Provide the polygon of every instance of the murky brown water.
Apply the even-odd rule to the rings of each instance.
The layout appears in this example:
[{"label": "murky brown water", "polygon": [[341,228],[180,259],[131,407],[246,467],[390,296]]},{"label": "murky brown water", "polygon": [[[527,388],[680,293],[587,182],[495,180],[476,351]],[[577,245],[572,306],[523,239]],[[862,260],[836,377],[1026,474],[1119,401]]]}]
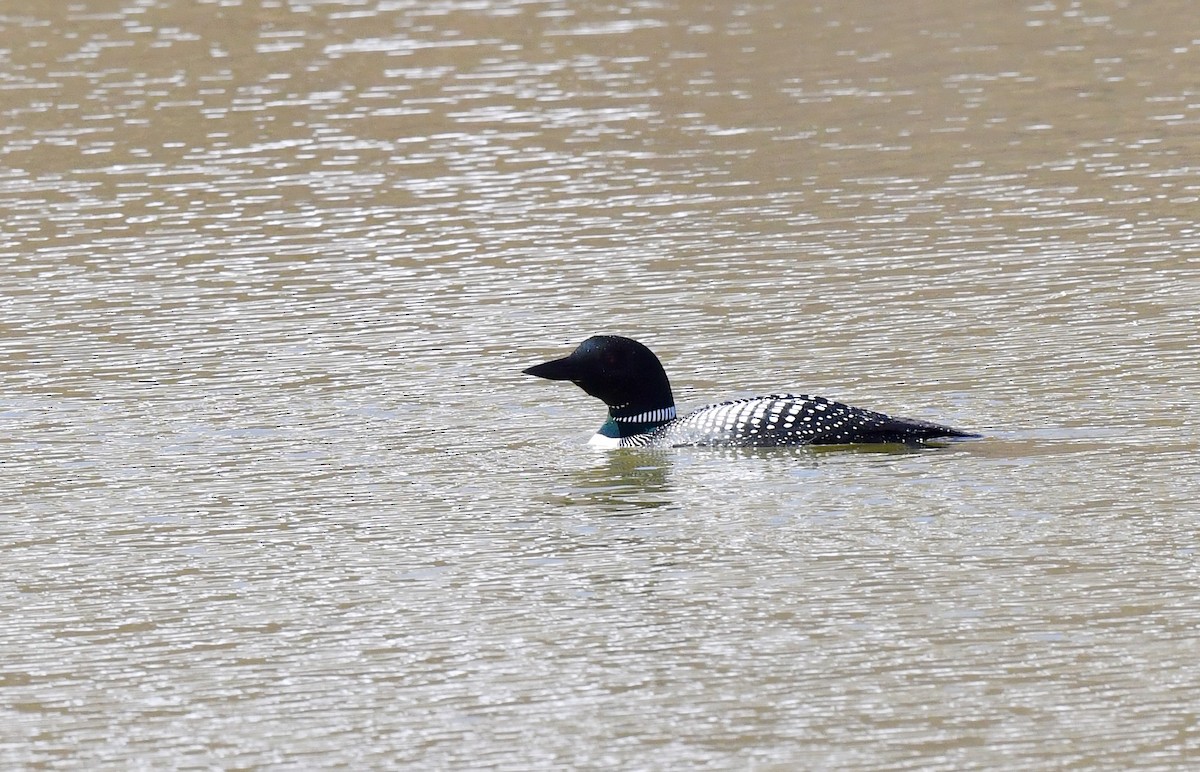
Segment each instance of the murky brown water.
[{"label": "murky brown water", "polygon": [[[763,769],[1184,768],[1200,759],[1197,439],[1200,282],[1200,25],[1190,3],[881,3],[245,2],[10,2],[0,7],[0,474],[5,504],[0,519],[0,762],[7,768],[513,768]],[[583,447],[604,409],[575,389],[518,375],[597,331],[636,335],[666,360],[681,407],[788,388],[985,431],[987,440],[924,453],[754,452],[597,453]]]}]

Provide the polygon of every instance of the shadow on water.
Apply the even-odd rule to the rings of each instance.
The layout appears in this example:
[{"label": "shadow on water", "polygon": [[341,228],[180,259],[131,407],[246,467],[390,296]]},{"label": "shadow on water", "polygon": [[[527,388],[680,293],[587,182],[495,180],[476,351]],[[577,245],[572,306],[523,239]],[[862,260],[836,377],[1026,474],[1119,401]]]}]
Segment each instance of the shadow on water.
[{"label": "shadow on water", "polygon": [[595,465],[572,473],[562,494],[555,496],[555,503],[563,507],[584,506],[598,507],[608,516],[626,517],[669,506],[674,502],[670,477],[673,461],[670,453],[620,450],[599,454]]},{"label": "shadow on water", "polygon": [[916,446],[897,444],[784,447],[688,447],[662,450],[626,449],[597,453],[595,464],[573,472],[550,497],[551,504],[564,508],[587,507],[600,509],[605,516],[629,517],[660,509],[678,506],[689,497],[676,490],[681,479],[689,480],[689,485],[716,477],[731,485],[739,485],[769,477],[772,469],[793,473],[800,469],[812,471],[834,457],[860,456],[899,456],[933,452],[955,443]]}]

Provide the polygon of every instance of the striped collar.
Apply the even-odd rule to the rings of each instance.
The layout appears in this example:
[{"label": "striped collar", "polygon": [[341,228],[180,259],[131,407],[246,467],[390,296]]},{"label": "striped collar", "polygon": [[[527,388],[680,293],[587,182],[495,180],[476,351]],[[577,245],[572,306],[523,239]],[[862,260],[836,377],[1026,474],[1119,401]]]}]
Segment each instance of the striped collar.
[{"label": "striped collar", "polygon": [[674,405],[668,407],[652,410],[630,416],[612,416],[614,421],[622,423],[655,423],[664,422],[672,420],[676,417],[676,409]]}]

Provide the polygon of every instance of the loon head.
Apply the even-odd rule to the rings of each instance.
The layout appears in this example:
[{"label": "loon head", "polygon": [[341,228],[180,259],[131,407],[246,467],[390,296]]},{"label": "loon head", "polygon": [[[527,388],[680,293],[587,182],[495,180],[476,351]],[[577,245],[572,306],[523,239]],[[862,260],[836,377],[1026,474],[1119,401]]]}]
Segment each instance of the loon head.
[{"label": "loon head", "polygon": [[650,411],[674,407],[672,391],[666,374],[659,360],[653,352],[641,343],[626,337],[605,335],[591,337],[578,346],[570,355],[525,369],[523,373],[552,380],[569,380],[607,405],[612,416],[616,418],[638,415]]}]

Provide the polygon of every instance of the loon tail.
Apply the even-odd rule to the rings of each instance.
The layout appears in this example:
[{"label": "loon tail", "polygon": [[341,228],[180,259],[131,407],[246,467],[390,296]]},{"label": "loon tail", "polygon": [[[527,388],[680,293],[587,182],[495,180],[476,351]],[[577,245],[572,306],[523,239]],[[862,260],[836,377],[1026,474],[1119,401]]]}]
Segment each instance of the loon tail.
[{"label": "loon tail", "polygon": [[908,443],[939,439],[973,439],[981,437],[981,435],[922,420],[898,417],[888,417],[888,419],[875,426],[860,427],[858,442],[871,443]]}]

